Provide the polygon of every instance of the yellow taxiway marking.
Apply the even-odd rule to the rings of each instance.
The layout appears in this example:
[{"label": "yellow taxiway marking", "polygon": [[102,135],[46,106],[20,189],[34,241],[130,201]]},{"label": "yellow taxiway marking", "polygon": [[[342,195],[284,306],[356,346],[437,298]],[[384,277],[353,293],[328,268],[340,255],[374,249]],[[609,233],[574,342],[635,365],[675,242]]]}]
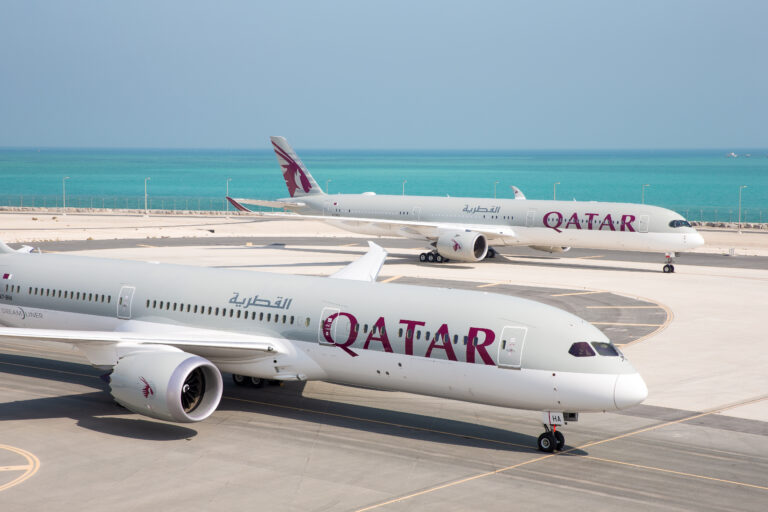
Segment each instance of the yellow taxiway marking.
[{"label": "yellow taxiway marking", "polygon": [[0,450],[6,450],[17,454],[26,459],[27,464],[23,465],[7,466],[0,466],[0,471],[20,471],[24,473],[9,482],[0,486],[0,492],[19,484],[31,477],[39,470],[40,462],[38,458],[33,454],[25,450],[11,446],[0,444]]},{"label": "yellow taxiway marking", "polygon": [[156,246],[145,244],[137,244],[137,247],[150,248],[156,248]]},{"label": "yellow taxiway marking", "polygon": [[[510,466],[449,482],[414,493],[359,509],[355,512],[364,512],[407,500],[413,498],[482,478],[506,472],[526,465],[561,456],[592,458],[588,456],[568,455],[575,451],[636,435],[642,433],[681,423],[713,414],[720,413],[727,410],[768,399],[768,395],[754,399],[745,401],[677,420],[673,420],[602,440],[592,442],[566,450],[558,454],[551,454],[542,456]],[[659,471],[685,477],[702,479],[767,490],[768,488],[752,484],[728,480],[724,480],[706,476],[680,472],[647,466],[642,466],[629,463],[621,463],[631,467],[636,467],[652,471]],[[600,459],[606,463],[610,459]]]},{"label": "yellow taxiway marking", "polygon": [[607,459],[590,456],[581,456],[580,458],[601,462],[627,466],[635,468],[672,474],[697,479],[701,479],[718,482],[764,490],[768,490],[768,487],[758,485],[718,478],[677,471],[661,468]]},{"label": "yellow taxiway marking", "polygon": [[1,361],[0,360],[0,364],[4,365],[8,365],[27,368],[42,370],[58,373],[73,375],[78,376],[98,378],[98,376],[86,374],[67,371],[35,366]]},{"label": "yellow taxiway marking", "polygon": [[488,283],[476,286],[478,287],[476,288],[481,288],[490,287],[502,284],[503,283],[497,282],[493,282],[495,283]]},{"label": "yellow taxiway marking", "polygon": [[665,324],[656,324],[634,323],[630,323],[608,322],[590,322],[591,324],[596,325],[604,325],[627,326],[631,326],[654,327],[660,327]]},{"label": "yellow taxiway marking", "polygon": [[386,283],[394,281],[402,277],[402,275],[396,275],[381,281],[379,282],[384,283]]},{"label": "yellow taxiway marking", "polygon": [[664,309],[659,305],[654,305],[652,306],[586,306],[586,309]]},{"label": "yellow taxiway marking", "polygon": [[594,255],[590,256],[587,256],[571,258],[574,259],[588,259],[601,258],[605,256],[603,255]]},{"label": "yellow taxiway marking", "polygon": [[350,247],[360,245],[357,243],[348,243],[350,244],[345,244],[338,247]]},{"label": "yellow taxiway marking", "polygon": [[558,297],[571,296],[586,295],[593,294],[608,293],[605,291],[587,291],[583,292],[574,292],[559,294],[554,294],[550,296],[552,297]]}]

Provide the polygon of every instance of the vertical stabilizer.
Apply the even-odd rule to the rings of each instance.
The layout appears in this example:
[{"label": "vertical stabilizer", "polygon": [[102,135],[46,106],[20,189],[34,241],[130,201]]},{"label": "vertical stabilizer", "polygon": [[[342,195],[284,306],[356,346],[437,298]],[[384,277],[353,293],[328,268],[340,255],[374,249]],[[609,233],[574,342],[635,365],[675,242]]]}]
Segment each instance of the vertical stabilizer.
[{"label": "vertical stabilizer", "polygon": [[291,197],[298,197],[317,194],[323,194],[322,190],[298,157],[286,139],[280,136],[272,136],[270,138],[279,163],[283,171],[283,175]]}]

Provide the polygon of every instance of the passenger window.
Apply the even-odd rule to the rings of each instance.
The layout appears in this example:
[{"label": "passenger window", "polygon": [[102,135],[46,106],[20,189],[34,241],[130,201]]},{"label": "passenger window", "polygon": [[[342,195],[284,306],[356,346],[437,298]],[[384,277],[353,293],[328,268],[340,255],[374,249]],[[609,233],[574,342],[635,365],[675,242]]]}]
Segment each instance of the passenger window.
[{"label": "passenger window", "polygon": [[270,322],[271,320],[271,313],[268,313],[267,316],[267,322]]},{"label": "passenger window", "polygon": [[310,319],[308,316],[305,321],[305,326],[308,327],[310,326]]},{"label": "passenger window", "polygon": [[293,325],[294,323],[294,318],[296,318],[292,315],[290,318],[290,324]]},{"label": "passenger window", "polygon": [[398,332],[398,336],[401,337],[403,336],[403,328],[401,327]]},{"label": "passenger window", "polygon": [[596,355],[589,343],[585,342],[576,342],[571,345],[568,352],[572,355],[576,357],[591,357]]},{"label": "passenger window", "polygon": [[238,310],[237,313],[237,318],[241,318],[241,310]]},{"label": "passenger window", "polygon": [[259,314],[259,321],[263,321],[264,315],[263,311],[262,313],[261,311]]},{"label": "passenger window", "polygon": [[620,355],[618,351],[615,346],[611,343],[601,342],[592,342],[591,344],[600,356],[618,356]]}]

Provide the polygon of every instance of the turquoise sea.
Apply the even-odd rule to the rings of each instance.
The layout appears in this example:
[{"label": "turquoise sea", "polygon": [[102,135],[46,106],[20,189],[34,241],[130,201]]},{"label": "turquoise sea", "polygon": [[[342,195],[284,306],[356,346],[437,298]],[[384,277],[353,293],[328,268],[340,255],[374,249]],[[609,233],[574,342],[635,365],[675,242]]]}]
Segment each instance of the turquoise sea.
[{"label": "turquoise sea", "polygon": [[[404,179],[406,195],[493,196],[495,181],[497,197],[513,197],[509,185],[516,185],[531,199],[551,199],[556,185],[557,199],[632,202],[640,202],[645,183],[645,202],[674,209],[692,220],[737,220],[740,185],[748,186],[742,192],[742,219],[747,222],[768,222],[768,149],[730,159],[724,151],[316,151],[297,151],[318,183],[332,193],[355,193],[374,191],[380,194],[402,194]],[[62,206],[62,181],[65,176],[68,207],[143,208],[145,178],[149,176],[148,191],[151,208],[223,210],[227,182],[231,196],[270,199],[288,196],[274,153],[268,150],[122,150],[0,149],[0,206]]]}]

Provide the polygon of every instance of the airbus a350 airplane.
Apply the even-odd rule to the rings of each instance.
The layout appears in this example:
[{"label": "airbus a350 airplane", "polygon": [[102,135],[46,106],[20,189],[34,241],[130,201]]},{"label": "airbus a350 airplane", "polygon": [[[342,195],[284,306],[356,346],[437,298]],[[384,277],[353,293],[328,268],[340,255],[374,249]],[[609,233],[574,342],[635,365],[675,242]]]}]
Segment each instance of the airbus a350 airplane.
[{"label": "airbus a350 airplane", "polygon": [[327,278],[287,275],[16,251],[0,242],[0,325],[0,338],[56,341],[75,345],[94,366],[109,370],[111,395],[131,411],[176,423],[199,421],[214,413],[223,393],[221,371],[233,373],[239,385],[251,379],[317,380],[400,391],[543,412],[545,431],[538,440],[540,450],[562,449],[565,440],[557,427],[580,413],[623,409],[643,402],[648,392],[642,378],[602,332],[582,319],[558,309],[532,301],[489,293],[378,283],[374,282],[387,253],[372,242],[369,253]]},{"label": "airbus a350 airplane", "polygon": [[[433,251],[420,254],[420,261],[441,262],[449,260],[476,262],[495,255],[492,245],[521,245],[548,252],[564,252],[572,247],[596,249],[659,252],[666,253],[664,272],[674,272],[673,259],[676,252],[691,250],[704,244],[703,238],[683,217],[671,210],[643,204],[594,202],[382,195],[373,193],[328,195],[323,192],[284,137],[270,137],[291,197],[274,201],[226,198],[240,211],[251,211],[240,203],[288,209],[304,217],[321,219],[348,231],[379,236],[394,236],[426,240],[432,245]],[[515,190],[516,197],[523,198],[519,190]]]}]

